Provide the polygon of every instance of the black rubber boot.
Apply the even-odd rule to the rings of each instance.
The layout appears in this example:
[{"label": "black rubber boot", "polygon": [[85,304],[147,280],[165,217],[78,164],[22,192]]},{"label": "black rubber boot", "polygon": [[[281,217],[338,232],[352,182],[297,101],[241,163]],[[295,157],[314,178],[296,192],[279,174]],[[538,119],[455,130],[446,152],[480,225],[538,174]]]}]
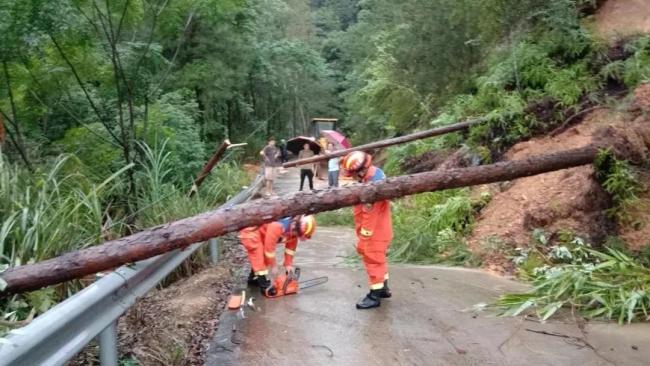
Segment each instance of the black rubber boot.
[{"label": "black rubber boot", "polygon": [[256,285],[258,284],[257,277],[254,272],[255,271],[251,270],[248,277],[248,285]]},{"label": "black rubber boot", "polygon": [[380,291],[379,294],[380,298],[389,298],[393,295],[392,294],[388,286],[388,280],[385,280],[384,282],[384,286],[383,288],[378,291]]},{"label": "black rubber boot", "polygon": [[366,297],[356,304],[356,308],[359,309],[368,309],[378,307],[380,306],[380,291],[382,290],[371,290],[366,296]]},{"label": "black rubber boot", "polygon": [[272,297],[276,295],[276,291],[271,282],[265,275],[261,275],[257,277],[257,283],[260,288],[262,294],[266,296]]}]

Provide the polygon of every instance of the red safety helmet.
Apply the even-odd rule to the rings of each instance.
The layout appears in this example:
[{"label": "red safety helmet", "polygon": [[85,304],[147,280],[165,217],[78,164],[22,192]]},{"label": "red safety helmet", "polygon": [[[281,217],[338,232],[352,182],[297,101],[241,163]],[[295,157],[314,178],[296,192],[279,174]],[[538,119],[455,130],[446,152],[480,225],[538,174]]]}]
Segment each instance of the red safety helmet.
[{"label": "red safety helmet", "polygon": [[295,220],[297,233],[299,238],[303,240],[311,238],[316,229],[316,218],[312,215],[299,215]]},{"label": "red safety helmet", "polygon": [[354,176],[355,174],[364,169],[368,169],[371,165],[372,159],[371,155],[362,151],[355,151],[346,155],[340,162],[340,166],[342,175],[348,177]]}]

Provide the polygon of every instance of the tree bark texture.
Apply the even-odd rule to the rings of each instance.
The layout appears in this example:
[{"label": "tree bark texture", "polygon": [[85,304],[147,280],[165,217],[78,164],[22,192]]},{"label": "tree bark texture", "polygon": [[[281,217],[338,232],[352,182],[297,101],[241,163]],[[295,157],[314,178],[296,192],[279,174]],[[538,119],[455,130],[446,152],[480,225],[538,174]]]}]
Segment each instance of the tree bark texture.
[{"label": "tree bark texture", "polygon": [[288,162],[282,165],[286,168],[317,162],[346,155],[351,152],[356,151],[365,151],[373,149],[377,149],[400,144],[431,137],[438,136],[445,134],[464,130],[476,124],[484,122],[484,119],[474,119],[446,126],[419,132],[404,136],[384,140],[368,144],[337,151],[331,153],[320,155],[305,159]]},{"label": "tree bark texture", "polygon": [[221,160],[228,148],[231,144],[227,138],[219,147],[215,153],[211,158],[206,164],[197,178],[194,183],[189,194],[191,198],[195,194],[202,183],[212,170],[215,165]]},{"label": "tree bark texture", "polygon": [[366,184],[355,184],[344,187],[319,191],[312,193],[300,192],[280,198],[256,201],[223,209],[219,209],[145,230],[139,233],[93,247],[68,253],[42,262],[11,268],[4,272],[0,276],[8,284],[2,296],[14,293],[29,291],[114,268],[118,266],[148,258],[247,227],[258,225],[288,216],[328,211],[361,203],[367,203],[427,192],[504,181],[592,163],[598,151],[598,146],[592,145],[583,148],[536,156],[521,160],[503,162],[483,166],[436,171],[390,178],[385,181]]}]

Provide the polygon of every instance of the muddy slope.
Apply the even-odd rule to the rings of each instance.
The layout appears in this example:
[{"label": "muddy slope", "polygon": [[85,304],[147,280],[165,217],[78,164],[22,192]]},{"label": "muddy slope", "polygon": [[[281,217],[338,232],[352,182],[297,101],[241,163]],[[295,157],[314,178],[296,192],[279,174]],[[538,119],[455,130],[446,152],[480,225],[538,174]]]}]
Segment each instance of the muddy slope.
[{"label": "muddy slope", "polygon": [[[640,215],[635,228],[619,227],[604,212],[611,204],[608,196],[594,178],[594,170],[590,165],[520,179],[511,182],[478,187],[477,191],[489,191],[492,195],[492,200],[482,211],[468,240],[471,250],[483,257],[486,267],[497,272],[508,272],[510,265],[507,259],[508,250],[528,245],[533,230],[540,227],[552,235],[560,230],[570,230],[596,243],[610,235],[622,232],[632,248],[639,248],[647,244],[648,238],[637,232],[649,226],[643,224],[644,217]],[[602,139],[614,137],[618,148],[626,150],[636,163],[642,165],[647,162],[650,144],[650,85],[644,85],[637,90],[634,100],[625,111],[615,111],[603,108],[593,111],[579,124],[557,135],[534,139],[517,144],[507,152],[505,160],[521,159],[533,155],[581,147]]]}]

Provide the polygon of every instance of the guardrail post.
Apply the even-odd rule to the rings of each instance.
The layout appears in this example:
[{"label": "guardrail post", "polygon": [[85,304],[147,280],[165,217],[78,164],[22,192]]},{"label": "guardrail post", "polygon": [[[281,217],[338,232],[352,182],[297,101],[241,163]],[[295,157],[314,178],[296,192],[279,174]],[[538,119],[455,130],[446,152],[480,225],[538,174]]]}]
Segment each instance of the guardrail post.
[{"label": "guardrail post", "polygon": [[209,239],[208,243],[209,243],[210,256],[212,264],[217,264],[219,259],[219,243],[217,239],[215,238],[211,238],[213,239]]},{"label": "guardrail post", "polygon": [[117,322],[113,322],[102,331],[101,331],[98,337],[100,352],[100,362],[101,366],[118,366],[117,334]]}]

